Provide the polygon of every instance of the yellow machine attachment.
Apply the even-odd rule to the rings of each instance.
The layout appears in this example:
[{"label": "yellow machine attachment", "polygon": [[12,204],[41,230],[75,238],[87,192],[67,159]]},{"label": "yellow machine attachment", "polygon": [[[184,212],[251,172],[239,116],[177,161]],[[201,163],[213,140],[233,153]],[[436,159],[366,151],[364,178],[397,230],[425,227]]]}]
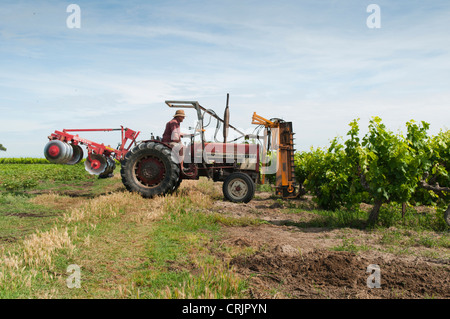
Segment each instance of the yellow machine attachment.
[{"label": "yellow machine attachment", "polygon": [[252,118],[252,124],[255,124],[264,126],[266,130],[263,154],[264,159],[266,156],[267,152],[274,152],[277,158],[276,163],[276,167],[274,167],[274,163],[270,163],[270,165],[263,163],[261,180],[264,184],[264,177],[265,173],[272,173],[276,170],[276,194],[281,196],[284,198],[294,198],[298,196],[297,192],[295,190],[295,184],[294,142],[292,126],[292,122],[287,122],[280,119],[274,119],[268,120],[256,114],[255,112]]}]

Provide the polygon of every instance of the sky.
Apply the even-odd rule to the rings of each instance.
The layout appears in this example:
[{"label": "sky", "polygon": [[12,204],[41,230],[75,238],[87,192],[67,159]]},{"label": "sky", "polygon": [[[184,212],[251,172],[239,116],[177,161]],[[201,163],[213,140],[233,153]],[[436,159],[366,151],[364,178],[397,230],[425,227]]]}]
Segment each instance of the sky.
[{"label": "sky", "polygon": [[[246,132],[252,132],[255,127],[251,122],[253,111],[266,118],[281,118],[294,124],[296,149],[300,151],[327,146],[335,136],[345,136],[353,119],[360,118],[361,135],[365,134],[370,118],[378,115],[391,131],[405,132],[405,122],[412,120],[429,122],[431,135],[448,128],[450,121],[450,37],[449,27],[450,2],[445,0],[417,1],[338,0],[242,1],[233,0],[187,1],[76,1],[0,1],[0,143],[8,150],[0,153],[0,157],[43,157],[43,150],[50,134],[57,130],[83,128],[117,128],[123,126],[141,132],[138,140],[149,139],[151,134],[162,135],[166,123],[176,111],[165,104],[164,100],[193,100],[222,116],[226,102],[226,93],[230,94],[230,124]],[[116,147],[121,138],[119,132],[86,133],[79,136]],[[186,134],[196,121],[194,110],[186,110],[187,117],[181,128]],[[372,3],[379,6],[379,28],[368,28],[375,12],[366,10]],[[67,10],[72,3],[80,9],[79,20],[73,20],[75,11]],[[77,21],[79,27],[69,28]]]}]

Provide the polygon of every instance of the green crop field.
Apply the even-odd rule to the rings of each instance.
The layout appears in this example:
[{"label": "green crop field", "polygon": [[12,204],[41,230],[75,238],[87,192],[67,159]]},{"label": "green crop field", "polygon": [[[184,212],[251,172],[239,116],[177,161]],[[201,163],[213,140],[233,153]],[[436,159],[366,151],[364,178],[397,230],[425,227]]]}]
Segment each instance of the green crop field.
[{"label": "green crop field", "polygon": [[41,184],[56,183],[71,181],[71,182],[92,180],[94,177],[88,174],[85,170],[83,164],[73,165],[75,166],[40,164],[0,164],[0,187],[9,191],[18,191],[35,188]]},{"label": "green crop field", "polygon": [[0,158],[0,164],[51,164],[47,159],[41,158],[37,158],[23,157],[21,158]]}]

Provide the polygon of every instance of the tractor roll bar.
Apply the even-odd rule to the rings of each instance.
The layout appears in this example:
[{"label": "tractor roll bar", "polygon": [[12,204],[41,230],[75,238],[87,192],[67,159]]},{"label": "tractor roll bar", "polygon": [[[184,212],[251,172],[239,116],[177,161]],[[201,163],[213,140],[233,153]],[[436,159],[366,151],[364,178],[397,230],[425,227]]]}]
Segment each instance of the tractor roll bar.
[{"label": "tractor roll bar", "polygon": [[[210,111],[199,104],[198,101],[174,101],[168,100],[164,102],[170,107],[175,108],[193,108],[197,110],[198,118],[201,119],[201,111],[203,111],[209,114],[210,115],[223,123],[225,123],[226,122],[214,113],[210,112]],[[233,126],[229,124],[228,125],[229,127],[233,129],[240,134],[244,136],[247,135]]]}]

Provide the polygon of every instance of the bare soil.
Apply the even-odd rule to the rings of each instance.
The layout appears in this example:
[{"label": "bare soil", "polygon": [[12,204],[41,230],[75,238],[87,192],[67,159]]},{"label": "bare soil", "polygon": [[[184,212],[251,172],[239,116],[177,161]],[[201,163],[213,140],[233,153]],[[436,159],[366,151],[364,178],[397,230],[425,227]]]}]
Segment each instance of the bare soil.
[{"label": "bare soil", "polygon": [[[312,219],[321,218],[309,211],[315,205],[307,200],[300,205],[307,208],[292,213],[284,207],[283,203],[272,198],[269,193],[257,193],[256,199],[246,204],[239,204],[223,201],[214,202],[214,211],[234,217],[256,218],[267,222],[255,226],[237,227],[224,227],[225,234],[220,245],[224,245],[237,252],[233,255],[216,253],[228,262],[241,275],[250,281],[250,296],[256,298],[299,298],[318,299],[329,298],[336,299],[399,298],[403,299],[420,298],[450,298],[450,268],[449,249],[445,248],[434,249],[421,246],[402,254],[387,252],[385,247],[380,242],[381,235],[379,231],[346,228],[332,229],[308,226]],[[368,283],[373,283],[372,271],[368,271],[369,265],[378,265],[380,269],[380,288],[370,288]],[[355,251],[340,251],[335,248],[341,246],[351,237],[353,247],[366,247]],[[434,258],[424,257],[431,254]]]}]

